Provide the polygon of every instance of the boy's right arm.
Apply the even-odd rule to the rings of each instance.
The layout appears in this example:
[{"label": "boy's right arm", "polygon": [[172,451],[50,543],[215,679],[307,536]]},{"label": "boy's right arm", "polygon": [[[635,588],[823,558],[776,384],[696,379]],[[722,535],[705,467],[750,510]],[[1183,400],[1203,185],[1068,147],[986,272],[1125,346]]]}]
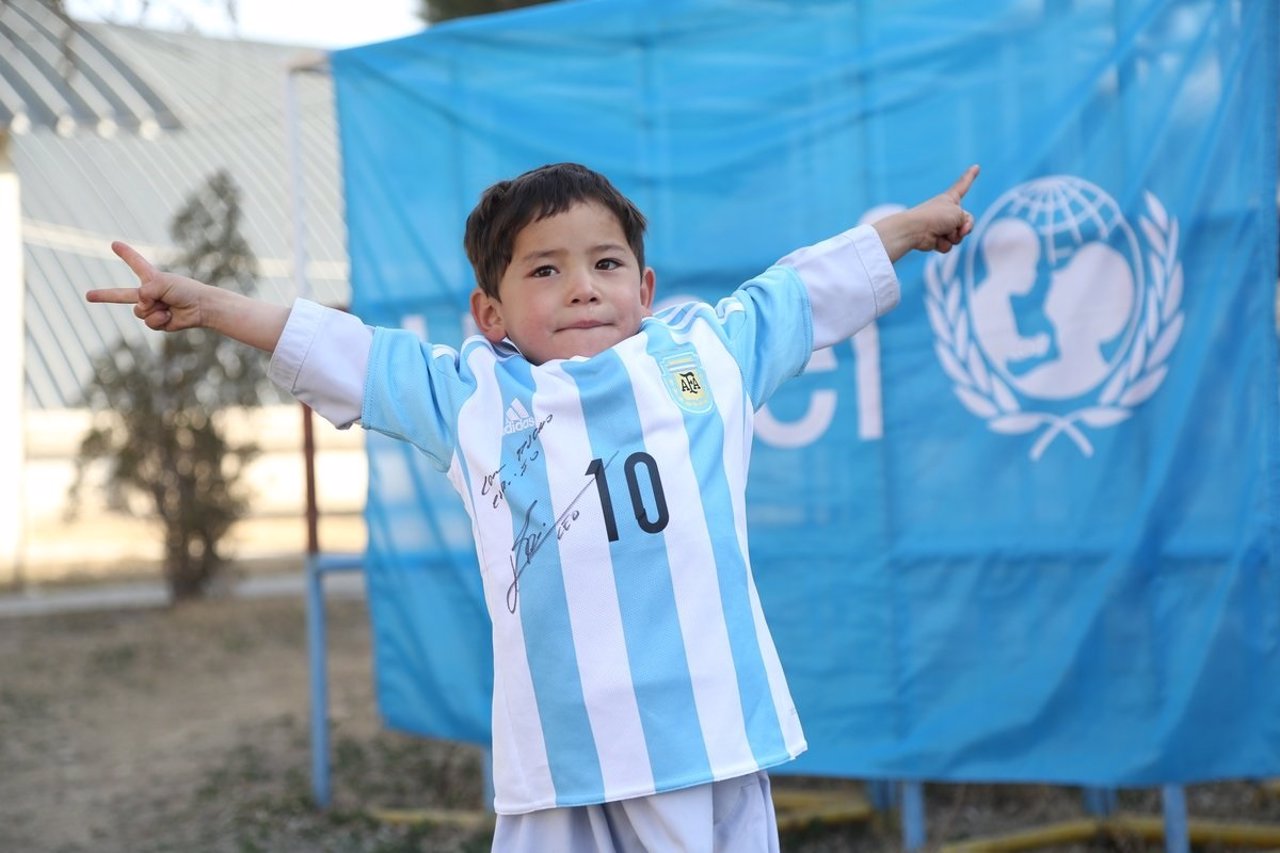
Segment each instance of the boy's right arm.
[{"label": "boy's right arm", "polygon": [[135,314],[151,329],[172,332],[203,327],[272,354],[269,376],[275,383],[341,428],[360,420],[363,402],[365,370],[373,332],[354,316],[299,299],[293,308],[267,303],[182,276],[158,270],[138,252],[123,242],[114,242],[111,249],[128,264],[139,279],[139,287],[88,290],[86,297],[89,302],[133,305]]},{"label": "boy's right arm", "polygon": [[112,249],[132,270],[140,281],[137,288],[112,288],[91,290],[86,293],[87,301],[97,303],[132,304],[136,315],[151,329],[174,332],[197,327],[207,328],[269,353],[274,352],[290,313],[289,308],[264,302],[230,291],[205,284],[193,279],[158,270],[138,252],[124,242],[113,242]]}]

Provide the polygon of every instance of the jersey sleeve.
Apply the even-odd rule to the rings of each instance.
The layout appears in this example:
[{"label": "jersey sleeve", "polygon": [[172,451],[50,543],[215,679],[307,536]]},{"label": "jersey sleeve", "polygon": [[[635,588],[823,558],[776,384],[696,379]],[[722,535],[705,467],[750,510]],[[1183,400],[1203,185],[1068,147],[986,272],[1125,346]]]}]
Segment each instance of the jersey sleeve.
[{"label": "jersey sleeve", "polygon": [[813,316],[813,348],[818,349],[848,338],[896,306],[900,299],[899,281],[878,234],[871,225],[861,225],[818,243],[788,254],[777,263],[795,270],[803,284],[809,299]]},{"label": "jersey sleeve", "polygon": [[470,384],[460,376],[458,352],[448,347],[426,344],[410,331],[369,327],[353,315],[301,299],[296,301],[269,365],[269,376],[275,383],[341,429],[358,422],[364,427],[405,440],[422,450],[440,469],[447,469],[452,458],[457,410],[470,392]]},{"label": "jersey sleeve", "polygon": [[404,330],[377,328],[370,349],[361,421],[365,427],[408,442],[426,454],[439,470],[448,470],[454,454],[458,413],[462,405],[474,391],[474,381],[468,373],[464,376],[458,351],[446,346],[424,343],[413,333]]},{"label": "jersey sleeve", "polygon": [[353,315],[299,298],[294,304],[269,364],[268,375],[274,383],[341,429],[346,429],[359,420],[363,402],[365,375],[374,330]]},{"label": "jersey sleeve", "polygon": [[744,385],[754,408],[759,409],[785,380],[799,374],[807,363],[812,350],[812,324],[809,303],[798,276],[788,267],[774,266],[744,284],[714,307],[726,345],[742,372]]},{"label": "jersey sleeve", "polygon": [[740,366],[755,409],[764,404],[783,381],[802,372],[813,351],[848,338],[899,303],[899,284],[891,263],[874,228],[863,225],[814,245],[792,252],[756,278],[748,281],[715,307],[729,347]]}]

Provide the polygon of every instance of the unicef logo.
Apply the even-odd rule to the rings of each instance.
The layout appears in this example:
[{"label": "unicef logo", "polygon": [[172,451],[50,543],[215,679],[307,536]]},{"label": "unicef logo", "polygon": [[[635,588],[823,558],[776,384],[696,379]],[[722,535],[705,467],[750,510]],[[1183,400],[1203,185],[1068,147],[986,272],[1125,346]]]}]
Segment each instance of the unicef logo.
[{"label": "unicef logo", "polygon": [[1086,457],[1094,452],[1087,432],[1118,425],[1157,390],[1166,375],[1168,359],[1182,331],[1183,268],[1177,257],[1178,226],[1154,195],[1145,193],[1146,211],[1139,219],[1140,238],[1113,198],[1096,185],[1074,176],[1053,176],[1030,181],[1007,192],[984,213],[967,241],[950,254],[933,256],[925,267],[927,313],[936,338],[935,351],[961,403],[996,432],[1008,434],[1038,433],[1029,455],[1036,461],[1059,435],[1069,437]]}]

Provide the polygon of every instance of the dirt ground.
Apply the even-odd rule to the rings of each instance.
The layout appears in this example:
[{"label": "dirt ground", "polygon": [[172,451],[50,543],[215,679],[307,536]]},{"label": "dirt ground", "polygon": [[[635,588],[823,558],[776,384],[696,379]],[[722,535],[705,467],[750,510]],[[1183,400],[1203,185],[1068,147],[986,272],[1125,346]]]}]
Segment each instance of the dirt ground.
[{"label": "dirt ground", "polygon": [[[304,608],[301,599],[213,600],[176,608],[0,618],[0,852],[110,851],[480,851],[489,849],[489,829],[435,821],[391,822],[383,809],[446,810],[450,815],[479,814],[482,803],[481,753],[475,748],[400,735],[380,728],[372,693],[369,629],[364,602],[352,599],[329,602],[333,807],[321,812],[311,802]],[[990,833],[1084,816],[1079,791],[1049,787],[927,786],[930,847]],[[899,829],[890,817],[866,821],[817,823],[783,833],[783,849],[792,853],[899,849]],[[1192,817],[1280,823],[1280,794],[1263,784],[1196,786],[1188,794]],[[1044,850],[1160,850],[1160,843],[1110,836]],[[1159,799],[1153,792],[1122,792],[1121,805],[1127,812],[1158,815]],[[775,788],[806,786],[847,791],[851,800],[862,790],[858,783],[777,778]]]}]

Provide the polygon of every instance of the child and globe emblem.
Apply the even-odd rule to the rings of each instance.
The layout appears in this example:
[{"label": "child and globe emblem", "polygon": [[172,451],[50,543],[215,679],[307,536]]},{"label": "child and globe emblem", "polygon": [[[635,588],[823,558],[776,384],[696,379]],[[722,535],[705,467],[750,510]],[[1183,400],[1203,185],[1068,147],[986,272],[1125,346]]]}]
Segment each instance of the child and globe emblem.
[{"label": "child and globe emblem", "polygon": [[[1032,180],[1007,191],[988,208],[955,259],[934,259],[926,269],[927,301],[939,358],[962,403],[996,432],[1016,434],[1045,428],[1030,455],[1036,460],[1060,433],[1070,437],[1087,457],[1093,448],[1081,427],[1109,427],[1128,417],[1132,407],[1147,398],[1164,377],[1164,362],[1181,329],[1181,267],[1175,258],[1177,227],[1154,196],[1147,194],[1148,216],[1142,219],[1143,241],[1118,204],[1104,189],[1080,177],[1060,175]],[[1148,275],[1144,267],[1144,242],[1159,258]]]},{"label": "child and globe emblem", "polygon": [[1127,350],[1136,326],[1142,297],[1141,264],[1137,238],[1114,200],[1101,189],[1076,177],[1036,179],[1003,195],[984,216],[975,248],[966,258],[966,287],[975,338],[991,365],[1019,391],[1028,396],[1048,400],[1069,400],[1091,391],[1109,375]]}]

